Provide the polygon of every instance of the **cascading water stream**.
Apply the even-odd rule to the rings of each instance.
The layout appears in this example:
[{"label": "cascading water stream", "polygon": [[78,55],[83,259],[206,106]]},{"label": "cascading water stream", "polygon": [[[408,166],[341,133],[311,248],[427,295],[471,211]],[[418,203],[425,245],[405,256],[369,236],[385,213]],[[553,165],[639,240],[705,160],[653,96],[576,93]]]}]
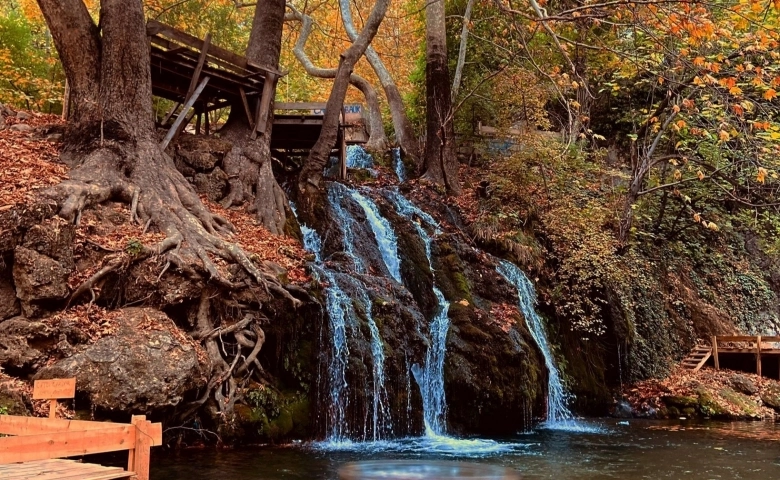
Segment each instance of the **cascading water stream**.
[{"label": "cascading water stream", "polygon": [[382,216],[374,202],[357,191],[348,188],[347,190],[352,198],[363,210],[373,232],[383,260],[393,278],[400,283],[403,283],[400,272],[400,262],[398,254],[397,238],[388,220]]},{"label": "cascading water stream", "polygon": [[[433,291],[437,299],[438,305],[437,311],[430,324],[430,332],[431,342],[427,350],[425,362],[423,368],[416,364],[412,366],[412,371],[421,391],[423,403],[423,412],[426,435],[431,436],[440,436],[446,433],[446,400],[444,388],[444,377],[443,373],[446,350],[446,339],[449,328],[449,303],[436,285],[434,280]],[[395,191],[388,194],[395,206],[398,213],[411,221],[424,243],[430,270],[434,271],[432,263],[431,245],[433,240],[426,230],[414,220],[415,215],[426,223],[438,233],[438,225],[432,217],[418,208],[402,195]]]},{"label": "cascading water stream", "polygon": [[394,166],[394,170],[396,174],[398,181],[402,183],[406,180],[406,172],[404,164],[401,158],[401,153],[400,148],[393,148],[392,151],[392,155]]},{"label": "cascading water stream", "polygon": [[[357,323],[357,317],[352,300],[341,287],[336,273],[323,264],[321,258],[322,242],[318,233],[304,224],[299,224],[304,238],[304,248],[315,255],[316,264],[312,267],[315,277],[326,282],[326,307],[332,339],[332,345],[328,373],[329,394],[330,398],[326,423],[326,435],[329,442],[341,443],[350,441],[347,417],[349,403],[347,375],[347,366],[349,359],[349,352],[347,336],[347,322]],[[371,350],[373,365],[371,423],[370,435],[365,425],[363,439],[377,441],[392,431],[392,423],[385,386],[384,367],[385,358],[382,340],[372,314],[372,304],[365,290],[365,286],[360,283],[359,299],[365,307],[365,314],[371,337]],[[342,226],[351,227],[354,223],[354,219],[346,217],[346,211],[338,203],[337,215],[345,215]],[[349,252],[353,251],[351,230],[345,227],[345,250]],[[291,208],[297,220],[297,212],[295,206],[291,201]],[[353,278],[356,283],[360,280]]]},{"label": "cascading water stream", "polygon": [[543,322],[535,310],[537,299],[536,293],[532,283],[522,271],[515,265],[505,260],[499,260],[497,270],[501,275],[517,289],[518,295],[518,305],[524,317],[529,330],[544,358],[548,374],[547,419],[546,426],[554,428],[558,427],[565,428],[569,426],[574,426],[574,418],[567,405],[570,396],[562,382],[545,330]]}]

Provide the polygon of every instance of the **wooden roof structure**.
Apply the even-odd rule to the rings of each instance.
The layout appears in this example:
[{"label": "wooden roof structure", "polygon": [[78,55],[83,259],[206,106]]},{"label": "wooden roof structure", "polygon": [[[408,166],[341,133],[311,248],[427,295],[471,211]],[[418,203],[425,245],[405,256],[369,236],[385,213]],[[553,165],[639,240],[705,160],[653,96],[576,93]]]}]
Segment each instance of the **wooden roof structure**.
[{"label": "wooden roof structure", "polygon": [[[171,129],[163,142],[163,148],[177,136],[194,115],[199,115],[230,105],[242,104],[255,135],[264,131],[275,83],[284,74],[278,70],[253,64],[244,57],[212,44],[210,33],[203,40],[152,19],[147,21],[147,33],[150,39],[151,68],[153,95],[174,101],[176,105],[163,121],[164,125],[181,109],[182,115],[178,115]],[[189,110],[194,107],[194,112],[189,115]]]}]

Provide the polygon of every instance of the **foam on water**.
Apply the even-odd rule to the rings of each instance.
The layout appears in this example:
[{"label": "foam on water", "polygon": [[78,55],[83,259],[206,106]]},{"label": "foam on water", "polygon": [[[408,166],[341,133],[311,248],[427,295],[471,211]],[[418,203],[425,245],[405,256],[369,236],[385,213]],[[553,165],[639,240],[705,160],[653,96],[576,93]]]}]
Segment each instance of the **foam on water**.
[{"label": "foam on water", "polygon": [[376,205],[371,199],[352,189],[347,189],[352,198],[363,210],[373,232],[383,260],[393,278],[400,283],[403,283],[400,272],[400,260],[398,256],[398,250],[397,239],[393,229],[388,220],[381,215]]},{"label": "foam on water", "polygon": [[428,435],[420,437],[411,437],[390,441],[365,442],[337,441],[313,442],[308,446],[316,450],[330,452],[354,452],[368,454],[391,453],[435,454],[450,457],[475,458],[486,457],[524,449],[533,444],[514,442],[501,442],[487,439],[471,438],[458,438],[440,435]]}]

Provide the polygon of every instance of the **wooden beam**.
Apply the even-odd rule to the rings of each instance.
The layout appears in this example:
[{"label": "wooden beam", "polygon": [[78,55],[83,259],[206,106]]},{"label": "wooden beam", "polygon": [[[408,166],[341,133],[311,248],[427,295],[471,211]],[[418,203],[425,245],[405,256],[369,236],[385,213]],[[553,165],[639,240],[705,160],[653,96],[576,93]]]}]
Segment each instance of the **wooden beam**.
[{"label": "wooden beam", "polygon": [[202,113],[198,110],[196,113],[196,125],[195,129],[196,135],[199,135],[200,133],[202,117]]},{"label": "wooden beam", "polygon": [[0,415],[0,434],[9,435],[32,435],[73,431],[79,431],[98,430],[126,425],[118,423],[75,420],[56,419],[52,420],[47,418],[14,416],[12,415]]},{"label": "wooden beam", "polygon": [[167,124],[170,120],[170,119],[174,114],[181,104],[180,102],[176,102],[172,109],[167,113],[162,122],[163,125]]},{"label": "wooden beam", "polygon": [[186,116],[185,114],[193,105],[209,81],[210,77],[205,76],[188,100],[185,103],[181,112],[161,143],[161,148],[164,150],[173,139],[178,135],[179,129],[182,125]]},{"label": "wooden beam", "polygon": [[714,365],[717,372],[719,369],[718,346],[718,337],[716,336],[712,336],[712,352],[714,359]]},{"label": "wooden beam", "polygon": [[339,147],[340,151],[339,156],[340,168],[339,168],[341,180],[346,180],[347,175],[346,148],[345,132],[343,131],[343,127],[339,127],[340,138],[339,143]]},{"label": "wooden beam", "polygon": [[207,109],[205,113],[205,126],[204,124],[205,130],[205,134],[207,137],[210,133],[210,125],[209,114],[209,110]]},{"label": "wooden beam", "polygon": [[274,106],[274,110],[322,110],[326,108],[326,103],[322,102],[277,102]]},{"label": "wooden beam", "polygon": [[211,34],[207,33],[205,37],[198,61],[189,86],[187,94],[187,99],[191,96],[198,84],[199,80],[206,58],[207,54],[211,41]]},{"label": "wooden beam", "polygon": [[762,376],[761,365],[761,335],[757,336],[756,347],[756,360],[757,374],[760,378]]},{"label": "wooden beam", "polygon": [[0,438],[0,464],[22,462],[62,457],[68,457],[127,450],[129,446],[136,443],[136,429],[131,425],[109,427],[98,430],[53,433],[25,436],[17,436]]},{"label": "wooden beam", "polygon": [[269,73],[266,77],[259,102],[260,107],[257,119],[256,121],[255,132],[262,134],[266,131],[267,122],[270,111],[270,107],[274,99],[275,86],[277,77],[273,74]]},{"label": "wooden beam", "polygon": [[133,415],[131,421],[137,430],[134,451],[132,456],[133,464],[131,469],[129,465],[127,470],[131,470],[136,473],[137,480],[149,480],[150,449],[151,445],[150,437],[147,431],[149,423],[143,415],[137,416]]},{"label": "wooden beam", "polygon": [[243,87],[239,87],[239,90],[241,97],[243,105],[250,127],[252,131],[254,131],[255,123],[253,118],[251,112],[246,93]]}]

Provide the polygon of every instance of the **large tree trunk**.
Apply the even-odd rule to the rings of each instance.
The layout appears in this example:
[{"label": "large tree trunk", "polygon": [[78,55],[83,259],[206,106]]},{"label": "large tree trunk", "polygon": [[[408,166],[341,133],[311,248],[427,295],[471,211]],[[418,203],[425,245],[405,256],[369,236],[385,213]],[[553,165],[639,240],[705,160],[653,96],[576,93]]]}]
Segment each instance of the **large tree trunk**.
[{"label": "large tree trunk", "polygon": [[[273,174],[270,146],[273,123],[273,108],[269,109],[269,115],[265,131],[259,134],[255,139],[251,138],[251,128],[242,105],[238,104],[231,107],[231,113],[227,123],[221,131],[222,136],[234,145],[224,161],[225,170],[230,178],[230,192],[223,202],[223,206],[246,203],[250,211],[255,213],[259,221],[272,233],[281,234],[285,232],[289,207],[286,195],[276,181]],[[246,52],[247,59],[256,65],[277,69],[279,62],[285,5],[285,0],[266,0],[257,4],[248,46]]]},{"label": "large tree trunk", "polygon": [[[78,223],[83,208],[108,200],[124,201],[131,205],[131,220],[158,229],[167,236],[160,244],[143,250],[149,254],[161,255],[167,262],[163,272],[171,265],[195,281],[212,284],[205,293],[217,288],[234,289],[238,287],[215,267],[215,257],[237,264],[268,290],[285,297],[297,306],[300,302],[293,298],[273,273],[252,262],[239,246],[226,241],[223,236],[233,230],[228,222],[208,211],[192,187],[161,148],[156,135],[153,117],[149,46],[141,0],[100,0],[100,30],[94,23],[81,0],[38,0],[58,50],[72,89],[72,115],[64,141],[65,156],[72,167],[67,180],[43,193],[58,204],[61,217]],[[200,405],[213,394],[222,412],[229,409],[235,399],[235,383],[231,376],[231,368],[207,340],[207,349],[211,354],[212,377]],[[256,329],[254,350],[260,350],[262,331]],[[75,296],[98,276],[94,276],[77,289]]]},{"label": "large tree trunk", "polygon": [[445,11],[444,0],[433,0],[426,4],[426,124],[425,167],[424,178],[446,187],[448,192],[456,195],[460,193],[458,178],[458,167],[454,143],[454,133],[450,83],[447,59]]},{"label": "large tree trunk", "polygon": [[[397,142],[402,151],[413,158],[416,164],[420,154],[420,147],[411,124],[408,118],[401,95],[390,73],[373,47],[369,45],[365,52],[366,57],[384,89],[393,122]],[[339,0],[342,19],[347,33],[351,41],[355,42],[358,37],[352,18],[349,0]]]},{"label": "large tree trunk", "polygon": [[298,183],[299,196],[302,200],[303,213],[308,216],[313,210],[313,202],[320,192],[322,173],[328,161],[330,153],[335,145],[337,140],[340,114],[343,105],[353,68],[375,35],[389,5],[389,0],[377,0],[360,34],[356,40],[341,56],[336,77],[326,107],[321,133],[316,143],[310,152],[305,165],[299,176]]}]

